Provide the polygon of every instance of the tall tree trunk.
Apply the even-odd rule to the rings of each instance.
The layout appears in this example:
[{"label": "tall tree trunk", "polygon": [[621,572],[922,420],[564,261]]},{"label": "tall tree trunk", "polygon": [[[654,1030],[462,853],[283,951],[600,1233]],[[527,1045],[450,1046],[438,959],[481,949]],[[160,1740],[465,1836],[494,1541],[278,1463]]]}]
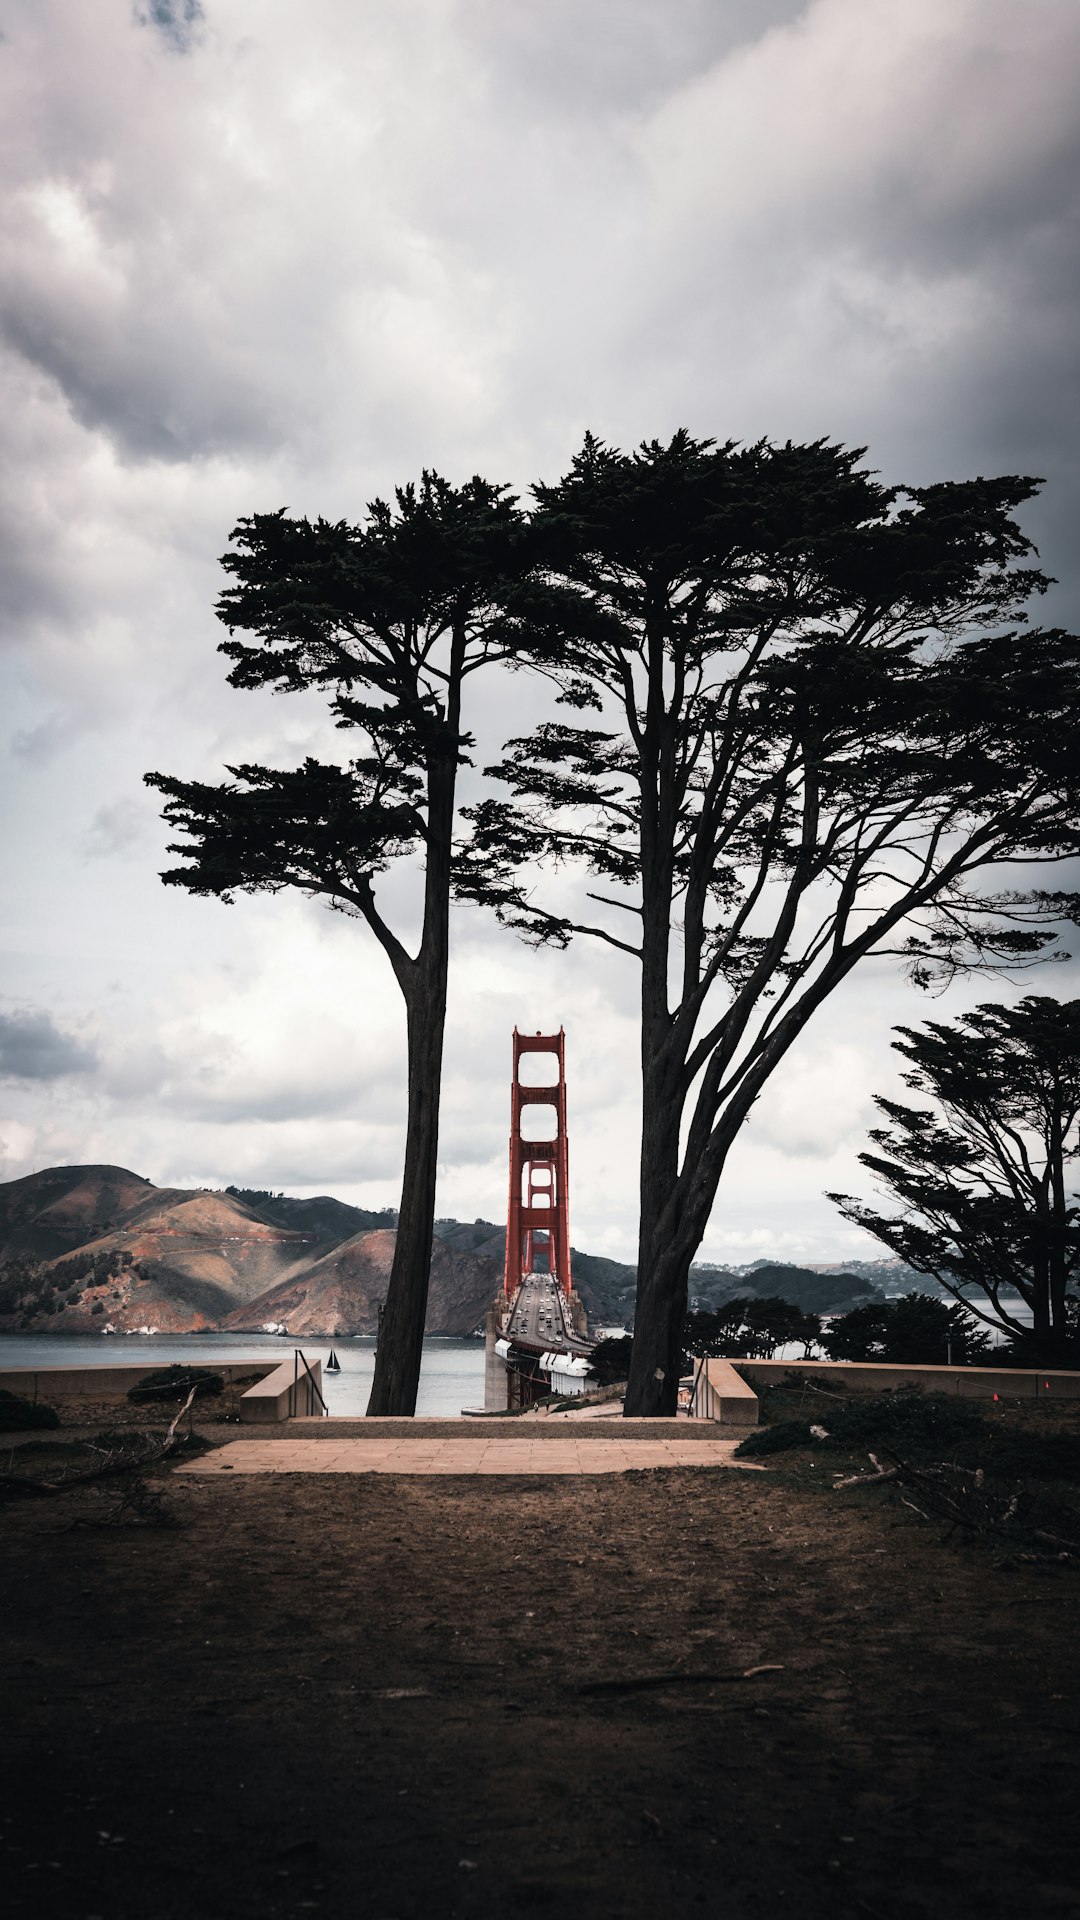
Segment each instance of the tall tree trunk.
[{"label": "tall tree trunk", "polygon": [[408,1102],[405,1163],[394,1258],[381,1322],[368,1415],[408,1415],[415,1414],[429,1284],[435,1207],[441,1080],[447,998],[450,874],[458,743],[459,668],[452,685],[452,703],[447,723],[429,761],[424,923],[418,959],[397,972],[407,1010]]},{"label": "tall tree trunk", "polygon": [[646,732],[642,752],[641,862],[642,866],[641,1033],[642,1123],[639,1189],[639,1237],[634,1337],[624,1413],[628,1417],[672,1417],[677,1409],[682,1333],[686,1313],[689,1258],[683,1259],[674,1242],[681,1123],[684,1100],[681,1075],[685,1057],[675,1039],[669,1001],[674,836],[676,825],[673,773],[674,731],[664,705],[664,628],[654,623],[649,638],[649,670]]},{"label": "tall tree trunk", "polygon": [[626,1417],[673,1417],[677,1407],[683,1325],[686,1316],[689,1257],[680,1258],[671,1233],[678,1168],[681,1103],[663,1098],[659,1073],[646,1070],[643,1076],[643,1098],[637,1291],[632,1357],[624,1409]]},{"label": "tall tree trunk", "polygon": [[394,1258],[380,1329],[373,1382],[367,1410],[368,1415],[411,1415],[415,1412],[429,1284],[435,1202],[440,1090],[446,1004],[446,965],[439,979],[420,976],[407,1004],[408,1066],[408,1108],[405,1162]]},{"label": "tall tree trunk", "polygon": [[1067,1309],[1067,1202],[1065,1189],[1064,1148],[1059,1091],[1055,1085],[1053,1110],[1051,1116],[1048,1161],[1050,1193],[1050,1219],[1048,1257],[1048,1283],[1051,1338],[1056,1349],[1065,1350],[1068,1334]]}]

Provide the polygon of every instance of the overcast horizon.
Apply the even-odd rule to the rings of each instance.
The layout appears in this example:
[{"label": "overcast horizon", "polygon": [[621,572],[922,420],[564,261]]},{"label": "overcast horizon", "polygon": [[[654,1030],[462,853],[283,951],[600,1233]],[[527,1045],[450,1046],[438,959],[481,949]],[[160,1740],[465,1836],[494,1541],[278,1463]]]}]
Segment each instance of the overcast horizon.
[{"label": "overcast horizon", "polygon": [[[564,473],[587,428],[624,449],[679,429],[720,440],[828,438],[861,448],[888,484],[1025,472],[1046,482],[1021,517],[1058,584],[1032,614],[1043,625],[1080,623],[1077,511],[1080,6],[1066,0],[593,0],[379,0],[360,8],[329,0],[0,0],[0,60],[5,110],[0,386],[8,434],[1,492],[5,959],[0,983],[0,1181],[52,1164],[109,1162],[168,1185],[251,1186],[396,1207],[404,1133],[404,1019],[390,969],[362,926],[297,897],[242,898],[230,909],[160,884],[167,837],[145,771],[218,780],[226,762],[344,754],[319,702],[230,690],[213,610],[230,530],[241,515],[273,509],[357,521],[368,501],[433,466],[457,483],[477,472],[518,492]],[[455,912],[438,1213],[503,1218],[512,1028],[566,1028],[573,1244],[632,1261],[636,1244],[638,981],[631,963],[588,942],[535,954],[481,913]],[[857,1161],[879,1095],[899,1087],[890,1029],[1028,992],[1080,995],[1080,963],[959,985],[930,1000],[878,959],[818,1015],[757,1106],[731,1158],[700,1260],[885,1258],[882,1246],[840,1219],[825,1190],[872,1191]],[[493,676],[469,717],[483,761],[522,725],[525,679]]]}]

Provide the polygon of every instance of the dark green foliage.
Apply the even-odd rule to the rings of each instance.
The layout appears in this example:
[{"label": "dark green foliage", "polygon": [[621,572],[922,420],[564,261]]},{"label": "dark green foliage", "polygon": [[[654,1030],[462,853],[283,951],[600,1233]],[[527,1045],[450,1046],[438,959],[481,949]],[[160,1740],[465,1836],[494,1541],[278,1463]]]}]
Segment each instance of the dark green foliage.
[{"label": "dark green foliage", "polygon": [[[1034,958],[1052,940],[1067,900],[985,887],[982,875],[1000,862],[1064,857],[1080,847],[1080,770],[1072,734],[1080,642],[1061,631],[1018,631],[1026,600],[1047,585],[1015,516],[1038,483],[1011,476],[904,489],[882,487],[853,451],[832,444],[721,446],[683,433],[624,454],[589,436],[561,483],[537,489],[536,531],[549,565],[529,614],[569,717],[511,742],[498,770],[510,797],[475,807],[476,847],[489,861],[475,892],[529,938],[562,941],[589,932],[641,963],[643,1127],[635,1350],[627,1412],[672,1413],[689,1276],[732,1145],[767,1082],[818,1008],[871,953],[899,953],[918,982]],[[580,890],[545,901],[536,874],[549,861],[576,869]]]},{"label": "dark green foliage", "polygon": [[977,1403],[941,1395],[924,1395],[915,1390],[902,1390],[857,1400],[816,1413],[813,1424],[825,1429],[826,1439],[811,1433],[808,1419],[788,1419],[749,1436],[735,1449],[739,1455],[757,1458],[780,1452],[801,1449],[850,1455],[876,1452],[883,1461],[893,1459],[917,1465],[945,1461],[1000,1481],[1057,1482],[1080,1486],[1080,1432],[1060,1430],[1039,1431],[989,1422]]},{"label": "dark green foliage", "polygon": [[1080,1434],[1063,1430],[1043,1433],[1003,1428],[988,1429],[976,1462],[970,1448],[966,1449],[969,1457],[998,1478],[1012,1477],[1031,1480],[1060,1481],[1080,1486]]},{"label": "dark green foliage", "polygon": [[35,1430],[56,1429],[60,1424],[59,1417],[55,1409],[45,1404],[35,1403],[6,1390],[0,1389],[0,1432],[8,1433]]},{"label": "dark green foliage", "polygon": [[132,1267],[132,1255],[126,1250],[112,1249],[95,1252],[75,1252],[50,1267],[34,1256],[17,1253],[7,1255],[0,1270],[0,1316],[17,1313],[21,1306],[27,1325],[37,1314],[52,1315],[63,1310],[66,1304],[76,1304],[81,1295],[72,1291],[81,1280],[91,1287],[104,1286]]},{"label": "dark green foliage", "polygon": [[58,1288],[68,1288],[78,1280],[85,1280],[88,1286],[102,1286],[119,1277],[133,1266],[133,1257],[129,1250],[114,1248],[93,1253],[77,1252],[66,1257],[51,1270],[51,1277]]},{"label": "dark green foliage", "polygon": [[[455,787],[471,743],[461,707],[468,675],[527,646],[526,628],[506,611],[526,565],[521,514],[507,490],[476,477],[458,489],[426,470],[419,485],[396,489],[394,505],[376,499],[359,525],[288,519],[283,511],[242,519],[223,563],[232,580],[217,608],[231,635],[219,649],[233,662],[229,682],[238,688],[324,691],[337,726],[354,736],[354,752],[344,765],[307,758],[296,768],[235,764],[224,784],[210,785],[151,772],[145,779],[165,796],[165,817],[184,836],[169,847],[187,863],[162,875],[166,883],[227,902],[238,892],[300,891],[364,921],[386,954],[405,1002],[409,1072],[405,1161],[394,1257],[380,1333],[369,1412],[410,1415],[415,1409],[431,1258],[452,888],[470,896],[484,880],[487,860],[461,858]],[[415,953],[385,918],[381,875],[403,858],[423,866],[423,912]]]},{"label": "dark green foliage", "polygon": [[1071,1292],[1065,1299],[1058,1337],[1052,1344],[1052,1358],[1047,1362],[1047,1340],[1032,1329],[1025,1329],[1021,1332],[1010,1330],[1007,1340],[994,1351],[995,1363],[1030,1368],[1059,1364],[1071,1369],[1080,1369],[1080,1297]]},{"label": "dark green foliage", "polygon": [[884,1446],[908,1459],[953,1457],[957,1447],[975,1438],[981,1443],[987,1431],[983,1416],[974,1402],[944,1395],[925,1395],[914,1390],[870,1397],[817,1413],[813,1423],[826,1429],[826,1440],[810,1434],[811,1420],[788,1420],[750,1435],[735,1449],[740,1456],[757,1457],[798,1447],[821,1447],[846,1453]]},{"label": "dark green foliage", "polygon": [[801,1341],[807,1349],[820,1339],[821,1319],[815,1314],[805,1314],[796,1306],[777,1296],[762,1298],[738,1296],[726,1302],[715,1312],[692,1312],[687,1317],[684,1333],[684,1350],[687,1355],[753,1358],[771,1358],[779,1346]]},{"label": "dark green foliage", "polygon": [[[889,1124],[870,1133],[878,1151],[859,1155],[897,1211],[884,1215],[852,1196],[831,1195],[843,1212],[915,1268],[932,1275],[957,1298],[980,1296],[994,1318],[1036,1362],[1080,1364],[1080,1343],[1068,1302],[1070,1285],[1080,1277],[1080,1213],[1071,1166],[1080,1154],[1080,1000],[1062,1004],[1046,996],[1029,996],[1015,1006],[984,1004],[951,1024],[930,1022],[920,1029],[899,1028],[894,1048],[909,1062],[904,1084],[934,1103],[922,1108],[880,1098],[875,1102]],[[1009,1307],[1009,1290],[1017,1292],[1033,1312],[1030,1334]]]},{"label": "dark green foliage", "polygon": [[137,1403],[155,1401],[182,1401],[194,1386],[196,1398],[219,1396],[224,1390],[224,1377],[213,1370],[177,1363],[150,1373],[128,1391],[128,1400]]},{"label": "dark green foliage", "polygon": [[626,1380],[628,1376],[632,1352],[633,1342],[630,1335],[600,1340],[594,1348],[590,1357],[589,1377],[593,1379],[602,1387]]},{"label": "dark green foliage", "polygon": [[917,1365],[948,1364],[951,1355],[951,1364],[986,1364],[993,1356],[987,1331],[975,1324],[961,1306],[918,1292],[910,1292],[896,1300],[864,1305],[832,1321],[821,1333],[820,1343],[829,1359]]}]

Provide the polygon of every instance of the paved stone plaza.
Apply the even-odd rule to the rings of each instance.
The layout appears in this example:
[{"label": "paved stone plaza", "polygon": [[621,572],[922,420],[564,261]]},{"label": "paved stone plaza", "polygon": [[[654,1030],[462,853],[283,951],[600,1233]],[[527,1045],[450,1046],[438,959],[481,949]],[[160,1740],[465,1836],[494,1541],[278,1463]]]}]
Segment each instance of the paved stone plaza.
[{"label": "paved stone plaza", "polygon": [[176,1469],[181,1474],[209,1475],[226,1473],[468,1475],[591,1475],[670,1467],[737,1467],[757,1471],[751,1463],[733,1458],[738,1439],[596,1439],[569,1432],[534,1442],[523,1437],[493,1438],[468,1433],[458,1437],[330,1437],[324,1430],[321,1438],[288,1437],[233,1441]]}]

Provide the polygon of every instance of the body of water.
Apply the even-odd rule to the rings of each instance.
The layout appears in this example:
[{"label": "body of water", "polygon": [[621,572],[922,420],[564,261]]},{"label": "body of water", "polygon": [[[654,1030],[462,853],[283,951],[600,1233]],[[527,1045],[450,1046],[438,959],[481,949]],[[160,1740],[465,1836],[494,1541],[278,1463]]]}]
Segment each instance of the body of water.
[{"label": "body of water", "polygon": [[[310,1362],[320,1358],[323,1364],[323,1392],[332,1416],[364,1416],[374,1374],[374,1337],[306,1338],[296,1341],[275,1336],[195,1335],[25,1335],[0,1336],[0,1369],[133,1364],[162,1367],[180,1362],[208,1366],[271,1358],[278,1362],[290,1359],[298,1345]],[[449,1417],[484,1404],[484,1340],[443,1338],[425,1341],[416,1413],[420,1415]],[[332,1346],[341,1364],[340,1374],[324,1372]]]}]

